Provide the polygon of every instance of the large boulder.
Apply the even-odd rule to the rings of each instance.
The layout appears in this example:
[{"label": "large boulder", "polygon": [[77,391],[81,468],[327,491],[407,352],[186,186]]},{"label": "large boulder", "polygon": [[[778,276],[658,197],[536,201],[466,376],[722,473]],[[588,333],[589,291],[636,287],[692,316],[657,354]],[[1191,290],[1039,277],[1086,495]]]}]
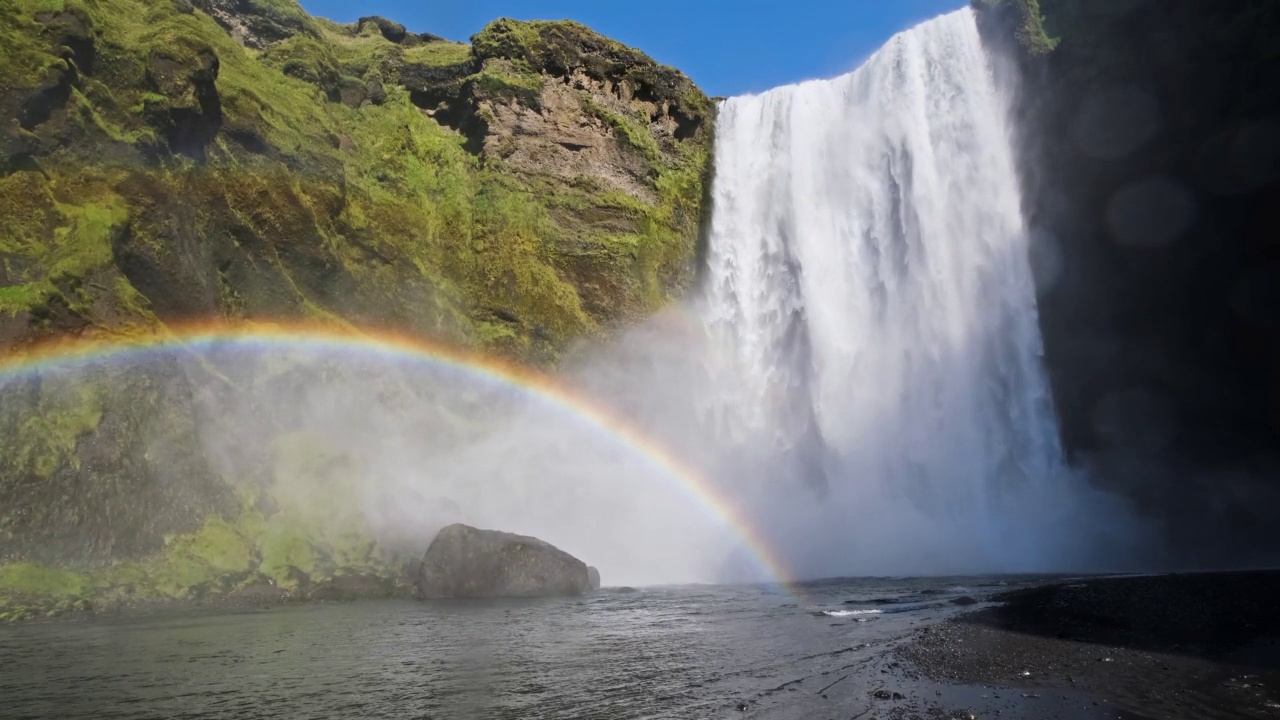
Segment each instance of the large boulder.
[{"label": "large boulder", "polygon": [[511,597],[552,597],[581,595],[589,589],[590,582],[587,564],[552,545],[536,538],[454,524],[443,528],[430,545],[421,564],[417,579],[419,591],[424,598],[465,597],[474,598]]},{"label": "large boulder", "polygon": [[598,591],[601,587],[601,581],[600,574],[597,568],[590,566],[587,568],[588,572],[588,589],[592,591]]}]

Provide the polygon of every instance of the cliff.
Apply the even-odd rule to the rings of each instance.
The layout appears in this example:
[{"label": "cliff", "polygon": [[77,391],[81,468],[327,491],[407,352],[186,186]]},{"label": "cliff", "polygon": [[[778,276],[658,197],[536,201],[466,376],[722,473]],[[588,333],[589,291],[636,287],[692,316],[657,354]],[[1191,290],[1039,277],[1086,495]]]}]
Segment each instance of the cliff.
[{"label": "cliff", "polygon": [[1280,357],[1280,88],[1280,6],[1260,0],[1073,2],[1066,0],[975,0],[989,42],[1006,50],[1022,78],[1017,107],[1021,158],[1047,361],[1066,443],[1077,462],[1090,468],[1096,481],[1131,498],[1142,512],[1160,521],[1172,542],[1172,561],[1182,564],[1273,562],[1280,554]]},{"label": "cliff", "polygon": [[691,279],[705,168],[709,159],[712,104],[686,77],[575,23],[494,22],[466,45],[412,33],[380,17],[345,26],[306,16],[291,0],[22,2],[0,6],[0,164],[0,197],[7,214],[0,269],[0,342],[10,346],[44,334],[126,329],[185,319],[291,317],[396,328],[537,362],[551,362],[568,342],[643,316],[683,290]]},{"label": "cliff", "polygon": [[[682,74],[573,22],[495,21],[467,43],[450,42],[374,16],[347,26],[308,16],[291,0],[13,0],[0,4],[0,351],[19,349],[53,336],[133,337],[192,322],[304,321],[343,327],[390,329],[528,363],[550,366],[573,342],[606,334],[646,316],[686,290],[692,281],[712,132],[712,102]],[[196,406],[197,392],[245,399],[264,392],[167,359],[141,367],[96,367],[77,376],[0,378],[0,619],[56,612],[91,602],[112,604],[231,595],[274,598],[398,592],[402,568],[368,541],[358,520],[328,507],[311,515],[289,504],[292,478],[323,479],[348,460],[286,422],[257,439],[258,464],[230,468],[213,463],[200,439],[214,420]]]}]

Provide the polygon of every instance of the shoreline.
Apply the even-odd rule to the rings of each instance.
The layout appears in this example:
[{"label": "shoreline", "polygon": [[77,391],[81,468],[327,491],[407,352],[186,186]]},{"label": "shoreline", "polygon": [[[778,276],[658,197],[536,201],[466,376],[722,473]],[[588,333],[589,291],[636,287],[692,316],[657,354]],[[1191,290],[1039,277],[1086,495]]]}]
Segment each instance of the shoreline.
[{"label": "shoreline", "polygon": [[1100,717],[1141,718],[1280,718],[1280,571],[1237,572],[1125,576],[1063,580],[994,595],[992,605],[914,631],[910,639],[890,652],[907,665],[903,678],[989,689],[982,699],[1001,692],[1033,703],[1002,718],[1064,716],[1062,703],[1085,698]]}]

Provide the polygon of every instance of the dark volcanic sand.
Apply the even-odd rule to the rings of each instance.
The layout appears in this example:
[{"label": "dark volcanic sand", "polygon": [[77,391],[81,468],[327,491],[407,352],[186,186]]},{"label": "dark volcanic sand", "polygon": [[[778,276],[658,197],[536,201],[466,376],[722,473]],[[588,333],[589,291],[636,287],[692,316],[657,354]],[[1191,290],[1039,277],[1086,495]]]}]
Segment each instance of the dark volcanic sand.
[{"label": "dark volcanic sand", "polygon": [[[921,629],[895,653],[925,677],[939,682],[989,686],[993,692],[1047,700],[1044,716],[1064,714],[1064,692],[1088,698],[1089,704],[1112,718],[1280,718],[1280,571],[1091,579],[1018,590],[991,599],[1004,603]],[[1022,703],[1012,716],[1042,717]]]}]

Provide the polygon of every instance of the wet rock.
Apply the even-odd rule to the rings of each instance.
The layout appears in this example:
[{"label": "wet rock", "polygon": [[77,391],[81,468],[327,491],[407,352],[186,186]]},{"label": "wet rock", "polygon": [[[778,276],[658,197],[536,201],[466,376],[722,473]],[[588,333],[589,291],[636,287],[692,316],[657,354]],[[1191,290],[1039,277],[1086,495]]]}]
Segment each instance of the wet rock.
[{"label": "wet rock", "polygon": [[334,600],[345,601],[392,597],[394,593],[394,583],[386,578],[367,574],[354,574],[337,576],[317,583],[309,593],[311,600]]},{"label": "wet rock", "polygon": [[600,574],[597,568],[590,566],[587,567],[588,576],[588,590],[593,591],[598,591],[601,586],[601,581]]},{"label": "wet rock", "polygon": [[978,603],[977,600],[969,596],[963,596],[961,597],[955,598],[950,601],[951,604],[959,606],[970,606]]},{"label": "wet rock", "polygon": [[279,602],[287,599],[291,596],[288,591],[269,582],[264,581],[253,583],[237,589],[231,596],[236,599],[257,603],[266,603]]},{"label": "wet rock", "polygon": [[552,597],[581,595],[589,588],[588,568],[581,560],[537,538],[455,524],[442,529],[430,545],[420,566],[416,583],[423,598],[466,597]]}]

